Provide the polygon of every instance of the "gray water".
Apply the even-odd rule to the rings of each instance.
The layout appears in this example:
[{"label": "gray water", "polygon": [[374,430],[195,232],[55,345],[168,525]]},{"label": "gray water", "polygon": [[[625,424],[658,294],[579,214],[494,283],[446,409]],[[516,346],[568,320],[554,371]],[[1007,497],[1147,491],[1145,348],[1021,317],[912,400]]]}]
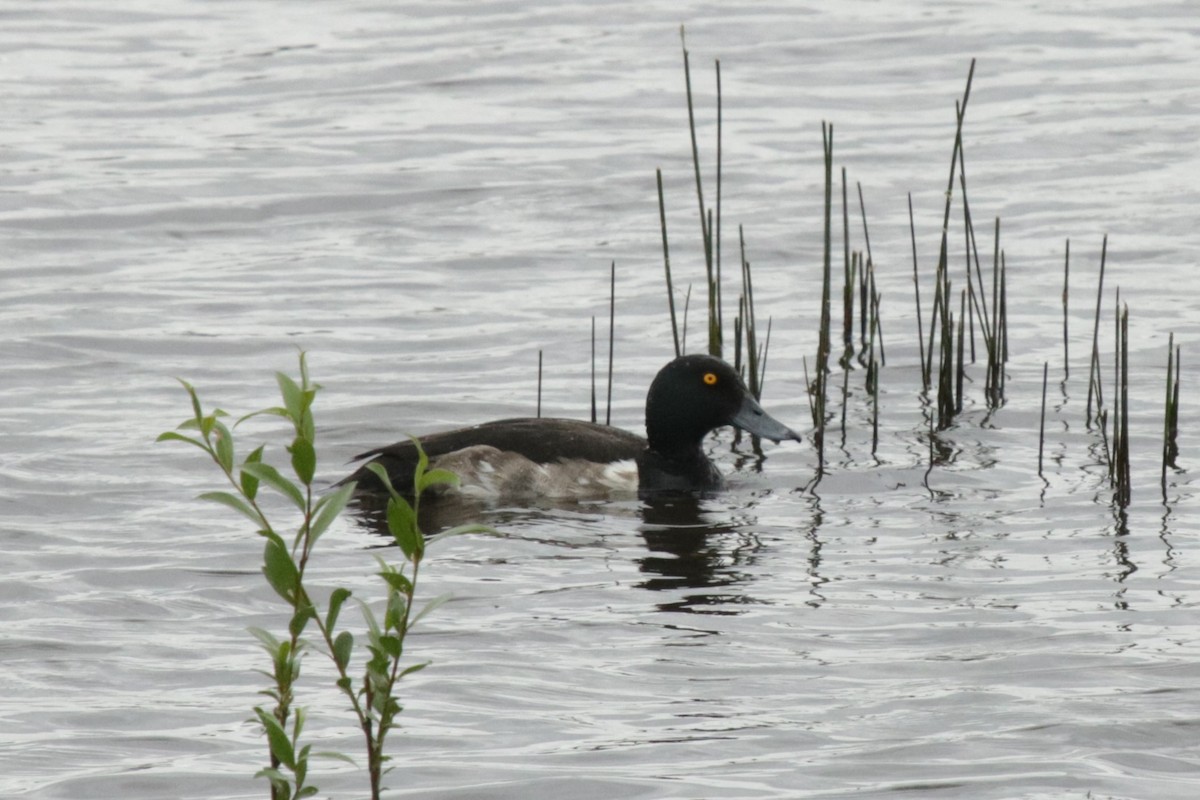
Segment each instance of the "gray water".
[{"label": "gray water", "polygon": [[[828,472],[815,487],[812,446],[767,444],[762,462],[726,432],[711,444],[730,490],[668,519],[630,500],[576,507],[485,510],[502,536],[458,538],[433,549],[421,578],[424,596],[453,592],[409,646],[434,665],[407,681],[391,794],[443,798],[1194,798],[1200,791],[1200,637],[1194,430],[1200,243],[1200,14],[1189,3],[786,3],[338,3],[60,3],[13,5],[1,11],[0,380],[0,797],[262,798],[265,744],[249,718],[265,663],[245,627],[283,628],[283,609],[258,572],[261,541],[227,510],[194,499],[220,477],[191,448],[152,442],[189,412],[176,376],[193,381],[205,402],[239,414],[275,403],[273,371],[293,371],[302,347],[317,378],[322,480],[336,480],[353,454],[404,435],[535,411],[537,351],[545,351],[544,414],[587,416],[591,316],[605,329],[609,262],[618,264],[614,423],[638,431],[646,384],[671,353],[653,170],[663,168],[679,304],[692,283],[689,349],[699,349],[702,260],[677,26],[686,23],[710,204],[715,154],[713,59],[722,59],[724,264],[737,265],[737,225],[744,224],[760,319],[773,318],[764,406],[797,428],[809,419],[802,369],[814,354],[822,244],[822,120],[834,123],[835,163],[863,187],[888,347],[877,453],[859,368],[852,373],[846,435],[831,434]],[[927,325],[955,116],[971,57],[979,58],[963,132],[970,197],[986,266],[997,215],[1009,274],[1010,358],[1007,404],[988,414],[976,365],[963,417],[935,440],[941,463],[929,470],[928,410],[920,394],[906,194],[912,192]],[[1087,367],[1101,238],[1110,234],[1100,353],[1109,385],[1115,287],[1130,307],[1134,500],[1126,515],[1113,508],[1098,431],[1086,427]],[[369,596],[381,540],[351,516],[323,538],[312,580]],[[358,741],[315,653],[305,664],[315,749],[357,750]],[[1182,457],[1160,490],[1163,373],[1169,332],[1184,349]],[[363,773],[334,760],[318,765],[322,796],[364,796]],[[1064,373],[1061,299],[1064,244],[1071,239],[1070,374]],[[1042,363],[1051,371],[1044,480],[1036,472]],[[264,418],[239,427],[243,441],[284,445],[283,429]],[[961,227],[952,227],[952,259],[962,264]]]}]

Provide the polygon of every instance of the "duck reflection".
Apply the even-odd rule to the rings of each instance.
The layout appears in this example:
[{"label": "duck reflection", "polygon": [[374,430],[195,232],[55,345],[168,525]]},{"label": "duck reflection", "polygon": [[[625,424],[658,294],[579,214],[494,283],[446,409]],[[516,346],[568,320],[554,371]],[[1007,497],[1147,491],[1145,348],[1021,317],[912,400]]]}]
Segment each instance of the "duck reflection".
[{"label": "duck reflection", "polygon": [[[654,605],[658,610],[710,614],[740,614],[739,606],[761,602],[747,594],[746,588],[752,577],[746,568],[754,563],[763,544],[735,510],[710,499],[686,493],[659,496],[640,502],[636,512],[641,520],[638,531],[644,542],[647,553],[633,560],[644,577],[635,587],[661,593],[664,599]],[[458,502],[422,502],[419,524],[426,533],[434,533],[462,523],[484,521],[502,529],[507,521],[527,519],[532,509],[498,510],[480,502],[465,502],[460,497]],[[386,504],[369,497],[356,497],[349,508],[361,526],[384,538],[379,547],[394,546],[386,521]]]},{"label": "duck reflection", "polygon": [[[435,499],[426,499],[419,507],[418,526],[428,536],[459,525],[483,521],[492,525],[504,522],[504,517],[494,512],[487,503],[470,498],[456,497],[455,502],[439,502]],[[353,498],[348,506],[348,510],[364,528],[385,538],[388,546],[395,543],[388,527],[386,510],[387,502],[386,496],[362,495]]]},{"label": "duck reflection", "polygon": [[743,568],[752,564],[761,545],[757,537],[732,523],[729,519],[715,518],[714,509],[706,509],[704,498],[688,494],[674,496],[662,496],[646,500],[641,507],[642,524],[640,532],[650,553],[638,560],[640,569],[648,577],[636,586],[653,591],[678,593],[684,589],[684,596],[656,604],[659,610],[712,614],[739,614],[736,606],[756,602],[742,588],[751,578]]}]

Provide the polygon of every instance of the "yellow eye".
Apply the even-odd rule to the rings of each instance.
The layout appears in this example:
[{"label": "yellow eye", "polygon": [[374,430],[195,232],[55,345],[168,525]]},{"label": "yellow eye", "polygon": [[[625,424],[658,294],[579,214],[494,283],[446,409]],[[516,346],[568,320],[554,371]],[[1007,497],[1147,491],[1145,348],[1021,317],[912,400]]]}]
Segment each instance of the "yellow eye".
[{"label": "yellow eye", "polygon": [[703,380],[706,385],[713,386],[718,383],[718,377],[715,373],[709,372],[704,374]]}]

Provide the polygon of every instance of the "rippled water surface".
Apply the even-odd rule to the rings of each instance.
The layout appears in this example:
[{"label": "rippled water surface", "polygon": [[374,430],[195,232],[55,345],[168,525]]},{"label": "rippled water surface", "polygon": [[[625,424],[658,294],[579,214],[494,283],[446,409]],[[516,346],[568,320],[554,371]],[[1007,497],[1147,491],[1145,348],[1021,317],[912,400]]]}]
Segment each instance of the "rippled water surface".
[{"label": "rippled water surface", "polygon": [[[821,120],[834,123],[835,162],[863,189],[887,341],[877,452],[860,368],[850,375],[845,436],[840,433],[842,372],[835,372],[828,474],[815,486],[812,444],[766,445],[764,461],[726,432],[711,443],[731,488],[692,507],[649,508],[632,501],[484,512],[503,535],[456,539],[431,551],[421,591],[454,594],[410,645],[435,665],[407,681],[403,731],[394,738],[393,794],[437,798],[952,798],[1195,798],[1200,791],[1200,601],[1192,360],[1199,349],[1200,15],[1189,3],[887,3],[346,3],[325,7],[269,2],[33,3],[0,10],[0,244],[0,670],[0,797],[262,798],[263,739],[248,720],[265,664],[246,627],[283,627],[282,608],[259,574],[260,540],[226,510],[194,499],[219,477],[192,449],[152,442],[189,410],[175,376],[192,380],[205,400],[239,414],[274,403],[274,370],[291,370],[302,347],[324,389],[317,402],[325,480],[339,478],[353,453],[416,432],[534,412],[538,350],[545,352],[544,414],[587,416],[591,317],[606,325],[609,262],[617,262],[613,423],[639,431],[645,386],[671,354],[654,170],[662,167],[679,305],[691,283],[689,350],[700,348],[703,272],[678,27],[686,24],[708,198],[715,200],[715,58],[721,59],[723,263],[737,265],[737,226],[743,224],[760,319],[773,319],[764,405],[797,428],[809,419],[803,369],[813,370],[823,238]],[[972,56],[978,59],[964,130],[966,172],[985,265],[998,216],[1009,281],[1008,403],[989,414],[976,364],[963,417],[931,442],[919,378],[907,197],[912,193],[927,326],[956,111]],[[1101,240],[1109,234],[1100,353],[1110,388],[1114,290],[1129,304],[1134,500],[1126,515],[1113,508],[1099,432],[1086,426],[1087,366]],[[312,579],[369,593],[380,539],[351,517],[325,537]],[[305,662],[316,749],[357,750],[358,741],[316,655]],[[1161,490],[1159,457],[1167,335],[1183,346],[1182,456]],[[335,761],[320,764],[322,796],[362,796],[363,773]],[[1071,239],[1070,376],[1064,372],[1061,300],[1065,241]],[[1042,363],[1051,363],[1044,478],[1036,472]],[[283,446],[281,428],[260,418],[242,425],[242,437]],[[950,259],[962,270],[961,207],[954,206]],[[851,246],[864,247],[858,216],[851,217]]]}]

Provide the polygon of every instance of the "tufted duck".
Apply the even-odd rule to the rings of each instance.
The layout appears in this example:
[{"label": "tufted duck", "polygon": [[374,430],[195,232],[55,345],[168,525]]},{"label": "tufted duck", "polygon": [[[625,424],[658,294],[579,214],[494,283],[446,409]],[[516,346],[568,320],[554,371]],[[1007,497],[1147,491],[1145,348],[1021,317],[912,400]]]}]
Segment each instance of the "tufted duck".
[{"label": "tufted duck", "polygon": [[[768,415],[750,394],[736,372],[722,360],[706,355],[688,355],[676,358],[661,369],[649,388],[646,404],[646,438],[613,427],[582,421],[548,418],[507,419],[419,437],[432,465],[458,473],[463,493],[512,499],[546,497],[570,498],[602,497],[614,492],[637,490],[642,497],[660,492],[707,491],[721,487],[721,474],[701,449],[704,437],[715,428],[731,425],[756,436],[778,442],[786,438],[801,441],[800,435]],[[382,464],[397,488],[409,486],[417,455],[413,442],[406,440],[356,456]],[[382,488],[377,477],[363,465],[345,480],[357,481],[360,493],[379,492]]]}]

